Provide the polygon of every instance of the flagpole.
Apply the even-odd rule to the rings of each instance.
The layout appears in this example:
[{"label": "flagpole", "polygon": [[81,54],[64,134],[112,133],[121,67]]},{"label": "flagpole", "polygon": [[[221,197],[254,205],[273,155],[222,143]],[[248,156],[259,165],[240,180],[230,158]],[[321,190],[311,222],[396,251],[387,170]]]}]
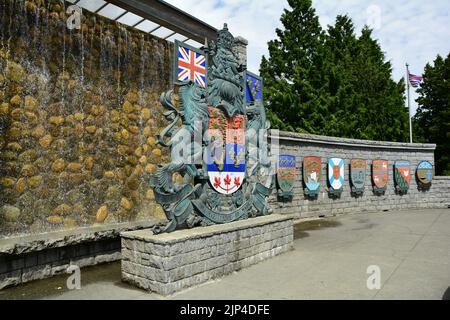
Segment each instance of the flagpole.
[{"label": "flagpole", "polygon": [[412,144],[413,143],[412,130],[412,120],[410,102],[410,82],[409,75],[410,75],[409,71],[409,67],[408,63],[406,63],[407,77],[406,75],[407,89],[407,100],[408,104],[409,120],[410,139],[410,143]]}]

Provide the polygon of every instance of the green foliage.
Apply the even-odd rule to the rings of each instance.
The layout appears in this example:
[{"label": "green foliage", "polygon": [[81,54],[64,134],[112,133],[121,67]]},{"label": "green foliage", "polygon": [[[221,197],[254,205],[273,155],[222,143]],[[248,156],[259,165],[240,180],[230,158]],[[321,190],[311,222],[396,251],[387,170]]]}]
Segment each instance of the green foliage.
[{"label": "green foliage", "polygon": [[323,30],[310,0],[288,0],[291,10],[285,10],[281,18],[285,30],[276,30],[278,39],[269,42],[269,58],[263,57],[260,70],[265,82],[265,92],[268,114],[274,128],[284,130],[342,137],[391,141],[407,141],[409,132],[408,127],[408,112],[405,106],[404,81],[396,83],[391,79],[392,69],[390,62],[385,62],[385,57],[377,41],[373,39],[371,30],[365,27],[360,37],[356,36],[352,20],[346,16],[338,16],[334,26],[329,26],[327,31]]},{"label": "green foliage", "polygon": [[434,143],[438,145],[435,153],[436,163],[436,173],[442,175],[450,175],[450,53],[445,60],[439,54],[434,62],[434,65],[426,64],[424,75],[424,80],[420,88],[418,89],[419,97],[417,101],[420,106],[413,120],[413,126],[416,137],[416,141]]}]

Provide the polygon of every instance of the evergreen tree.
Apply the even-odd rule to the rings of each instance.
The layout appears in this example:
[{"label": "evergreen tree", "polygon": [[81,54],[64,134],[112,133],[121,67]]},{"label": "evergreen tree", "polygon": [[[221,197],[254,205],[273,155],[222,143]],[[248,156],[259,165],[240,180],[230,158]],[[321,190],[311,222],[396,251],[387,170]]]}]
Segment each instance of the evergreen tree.
[{"label": "evergreen tree", "polygon": [[357,123],[358,104],[357,93],[353,84],[356,80],[354,69],[354,60],[357,55],[358,50],[357,39],[354,30],[354,26],[351,20],[346,16],[338,16],[334,26],[329,26],[326,37],[325,45],[327,56],[327,68],[323,71],[328,74],[328,92],[325,92],[328,96],[327,100],[328,104],[328,119],[324,134],[334,136],[355,137],[355,133],[354,128]]},{"label": "evergreen tree", "polygon": [[317,85],[316,78],[320,76],[322,60],[321,53],[323,46],[324,34],[315,11],[312,7],[311,0],[287,0],[292,10],[285,10],[280,19],[286,30],[276,30],[279,39],[271,41],[268,43],[270,55],[269,61],[263,56],[261,67],[261,74],[264,78],[266,91],[266,99],[270,105],[268,114],[275,128],[284,130],[310,132],[315,133],[326,124],[323,116],[326,112],[326,105],[325,101],[321,101],[321,97],[316,89]]},{"label": "evergreen tree", "polygon": [[407,141],[408,135],[408,112],[405,106],[404,93],[404,81],[394,82],[391,77],[392,69],[390,62],[385,62],[385,57],[377,41],[372,38],[372,31],[366,27],[362,30],[361,35],[358,39],[354,33],[354,27],[350,18],[346,16],[338,16],[334,26],[329,27],[325,44],[331,57],[330,62],[330,92],[329,105],[328,109],[332,115],[328,131],[330,135],[354,138],[390,141]]},{"label": "evergreen tree", "polygon": [[377,41],[372,38],[372,31],[366,27],[359,38],[355,34],[353,22],[348,16],[337,16],[334,26],[329,26],[326,33],[322,30],[310,0],[290,0],[291,11],[285,10],[281,20],[285,28],[284,32],[277,29],[278,40],[269,41],[269,59],[263,58],[261,66],[261,73],[265,80],[266,100],[268,105],[269,115],[274,127],[279,129],[333,136],[376,140],[407,141],[408,135],[408,112],[405,106],[404,89],[404,80],[396,83],[392,80],[392,65],[385,61],[385,57]]},{"label": "evergreen tree", "polygon": [[434,62],[434,65],[426,64],[424,75],[424,80],[420,88],[418,89],[419,97],[417,101],[420,106],[413,120],[415,137],[416,141],[434,143],[438,144],[435,154],[436,174],[450,175],[450,54],[445,59],[438,55]]}]

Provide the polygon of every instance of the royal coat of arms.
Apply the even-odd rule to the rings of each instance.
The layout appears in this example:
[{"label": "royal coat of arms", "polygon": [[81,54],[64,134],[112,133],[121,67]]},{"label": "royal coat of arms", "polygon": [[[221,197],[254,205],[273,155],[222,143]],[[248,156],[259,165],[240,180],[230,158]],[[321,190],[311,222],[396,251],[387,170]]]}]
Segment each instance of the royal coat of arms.
[{"label": "royal coat of arms", "polygon": [[418,164],[416,172],[416,175],[419,186],[422,189],[429,189],[432,183],[432,182],[434,174],[433,164],[428,161],[423,161]]},{"label": "royal coat of arms", "polygon": [[340,158],[330,158],[328,161],[328,180],[330,187],[328,191],[333,196],[340,196],[343,190],[344,180],[345,179],[344,172],[345,161]]},{"label": "royal coat of arms", "polygon": [[352,159],[350,165],[350,176],[352,185],[351,190],[354,195],[361,196],[364,192],[365,187],[366,167],[366,160],[362,159]]},{"label": "royal coat of arms", "polygon": [[[184,50],[175,57],[175,70],[176,88],[161,95],[161,103],[168,110],[163,114],[170,123],[157,137],[160,145],[170,148],[171,156],[171,163],[159,166],[156,174],[150,176],[150,184],[153,188],[156,202],[161,205],[169,222],[157,225],[154,229],[154,233],[170,232],[180,228],[220,224],[272,213],[267,203],[274,186],[274,166],[271,162],[266,133],[271,124],[267,121],[262,97],[245,104],[245,66],[239,64],[233,49],[235,40],[226,26],[218,32],[217,40],[212,42],[201,51],[203,57],[194,52]],[[175,173],[182,175],[184,183],[176,183],[172,178]],[[190,76],[182,77],[198,64],[198,70],[190,72]],[[199,69],[203,64],[206,68],[205,72]],[[203,74],[207,75],[203,84],[204,77],[198,78]],[[189,56],[191,64],[187,66]]]},{"label": "royal coat of arms", "polygon": [[375,194],[380,195],[384,194],[387,188],[388,178],[388,161],[386,160],[374,160],[372,164],[372,172],[373,186],[373,190]]},{"label": "royal coat of arms", "polygon": [[282,199],[286,201],[292,199],[294,193],[293,191],[295,182],[297,177],[296,170],[296,157],[291,155],[280,155],[279,158],[277,170],[278,195]]},{"label": "royal coat of arms", "polygon": [[303,180],[306,188],[304,190],[306,196],[311,197],[316,197],[319,195],[322,175],[321,174],[322,165],[322,161],[320,157],[315,157],[309,156],[304,158],[303,163]]},{"label": "royal coat of arms", "polygon": [[406,193],[409,189],[409,188],[411,177],[410,163],[407,161],[397,161],[394,165],[394,177],[395,181],[396,189],[398,193]]}]

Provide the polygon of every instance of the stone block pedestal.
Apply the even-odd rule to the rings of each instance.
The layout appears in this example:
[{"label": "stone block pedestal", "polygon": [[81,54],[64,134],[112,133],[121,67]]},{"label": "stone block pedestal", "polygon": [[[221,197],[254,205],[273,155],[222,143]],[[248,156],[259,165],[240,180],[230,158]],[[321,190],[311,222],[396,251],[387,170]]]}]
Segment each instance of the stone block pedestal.
[{"label": "stone block pedestal", "polygon": [[149,230],[144,230],[121,233],[122,243],[122,280],[144,289],[163,295],[170,295],[182,290],[226,275],[293,249],[293,217],[284,215],[270,215],[227,224],[177,231],[169,234],[155,235]]}]

